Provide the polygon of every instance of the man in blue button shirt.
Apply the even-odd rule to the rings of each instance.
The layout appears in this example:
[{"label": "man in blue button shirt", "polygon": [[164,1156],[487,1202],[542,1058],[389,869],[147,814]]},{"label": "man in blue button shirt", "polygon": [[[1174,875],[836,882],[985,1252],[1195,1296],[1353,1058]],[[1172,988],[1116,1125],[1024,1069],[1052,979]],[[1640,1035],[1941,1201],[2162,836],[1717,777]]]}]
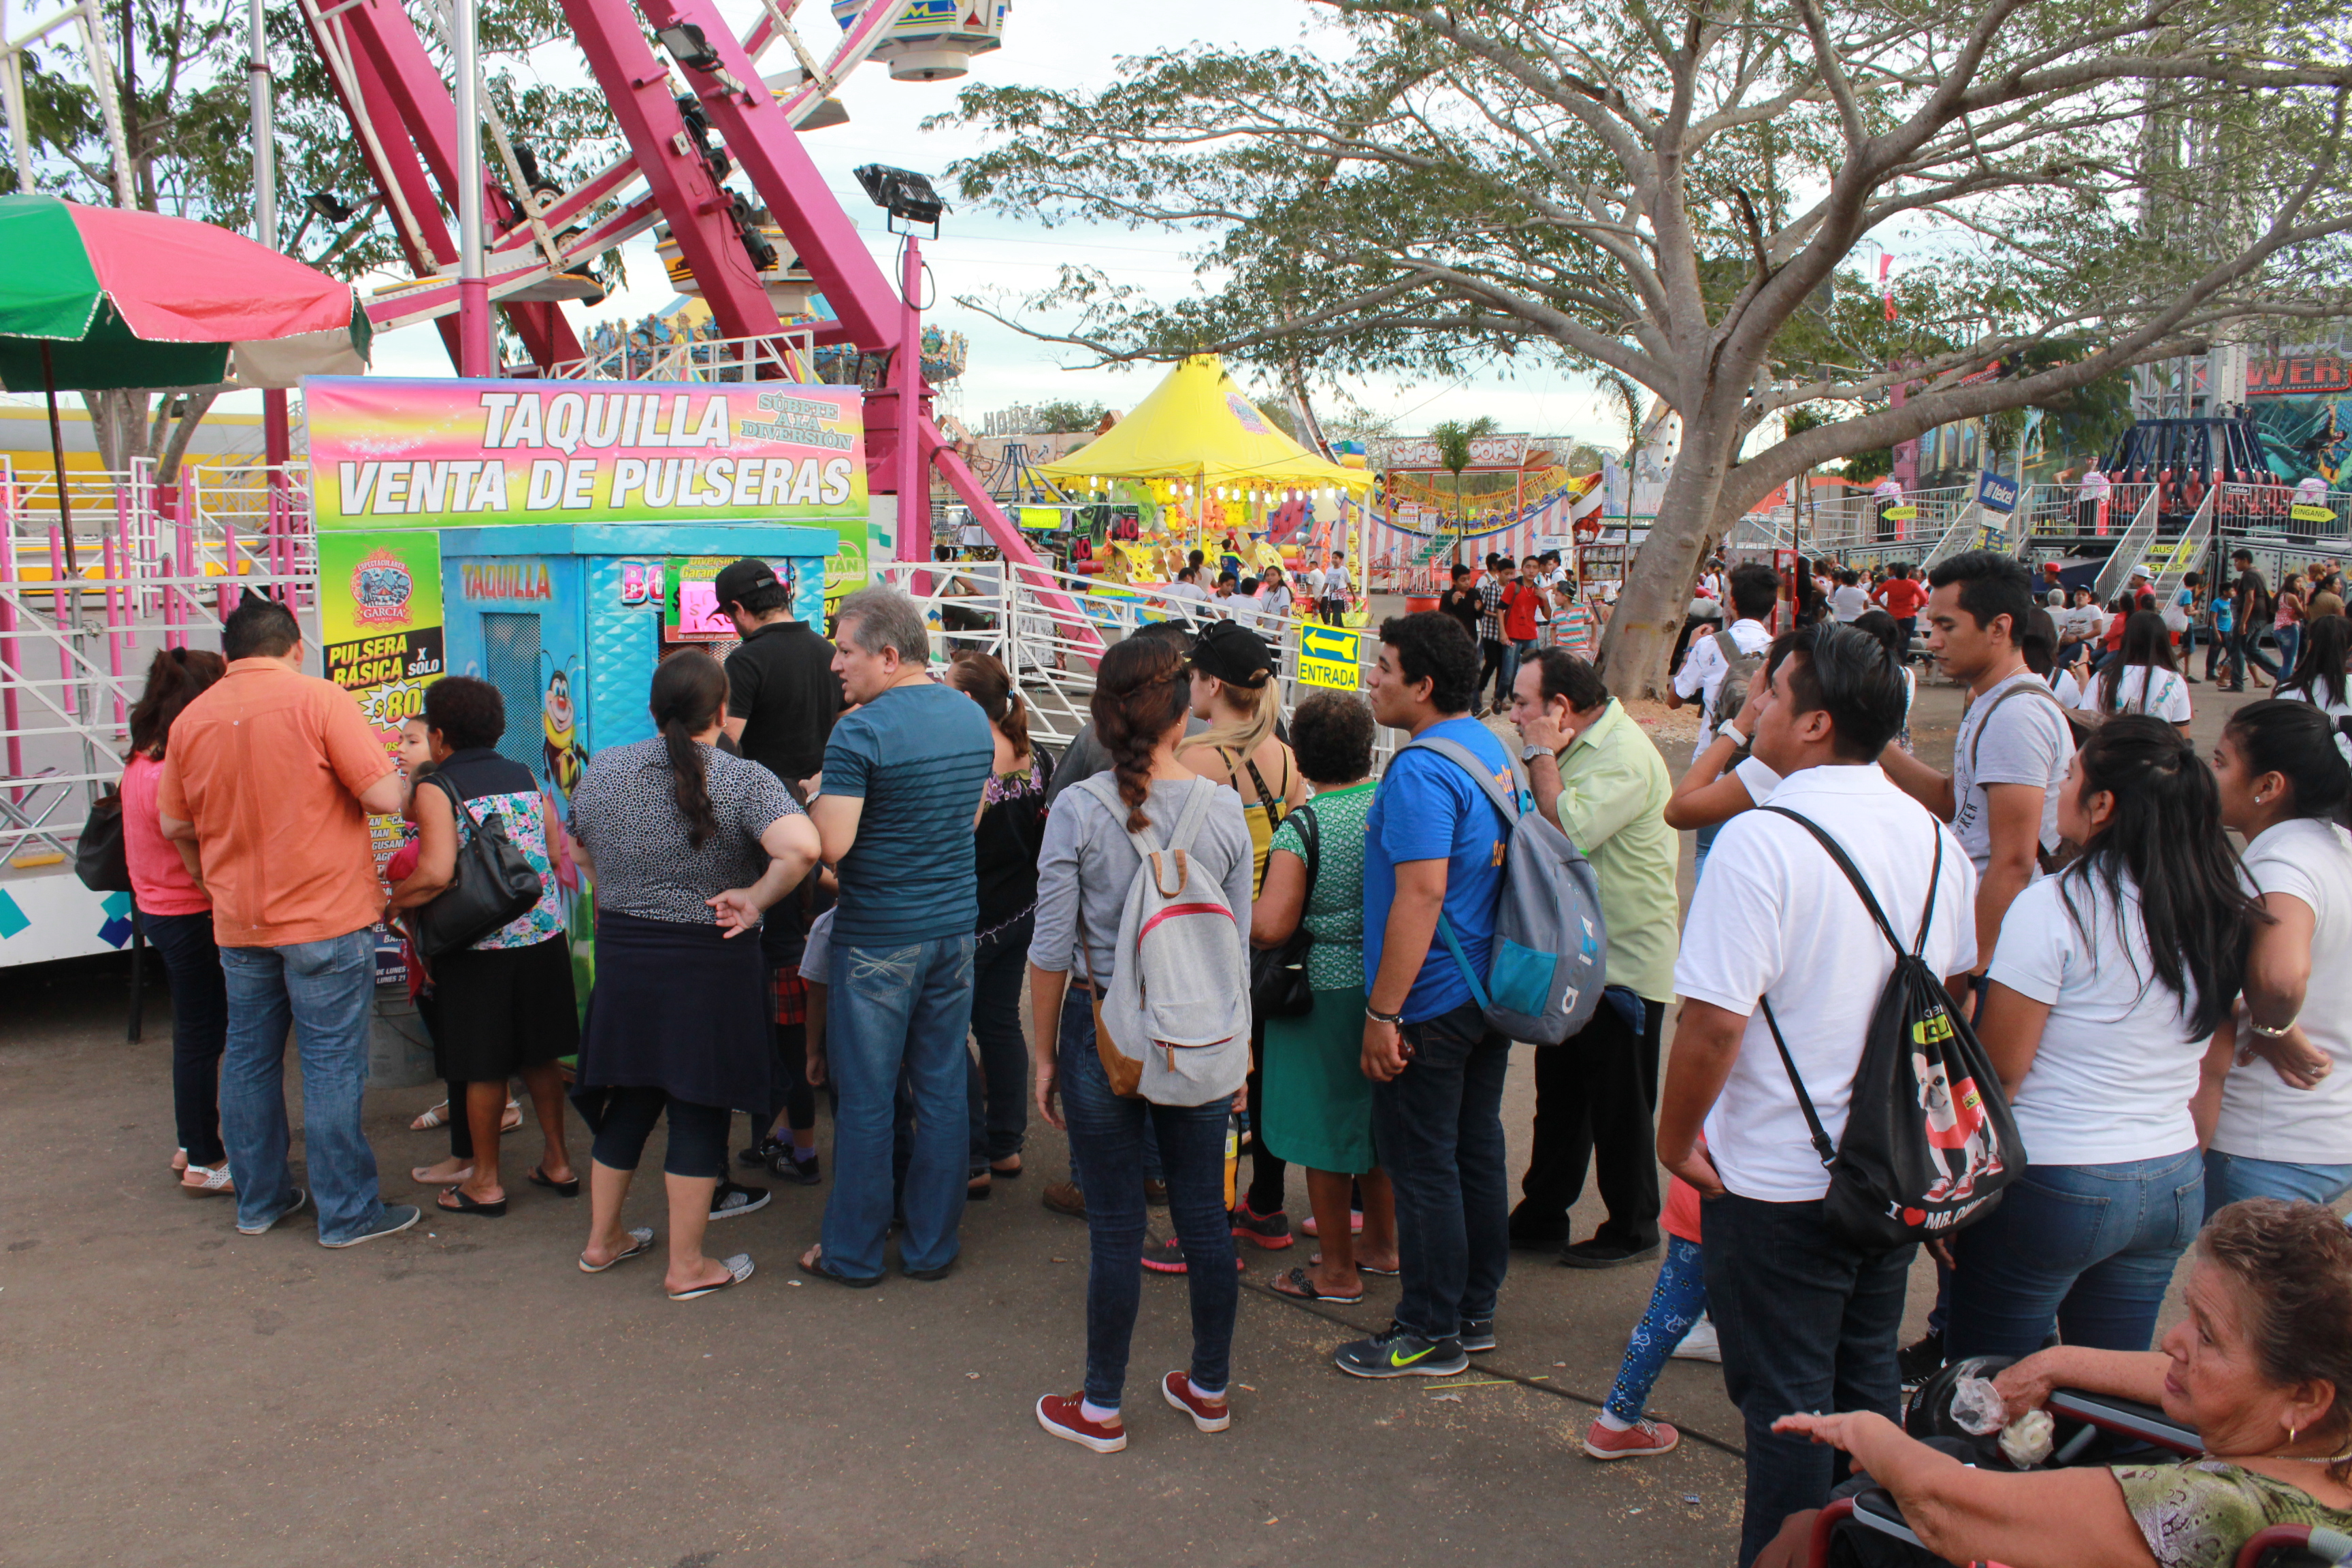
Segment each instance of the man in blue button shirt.
[{"label": "man in blue button shirt", "polygon": [[[1404,749],[1388,765],[1369,816],[1364,855],[1364,961],[1368,998],[1361,1067],[1374,1084],[1375,1140],[1395,1191],[1402,1283],[1395,1321],[1386,1332],[1339,1347],[1334,1361],[1355,1376],[1448,1375],[1467,1367],[1466,1352],[1494,1348],[1494,1309],[1508,1260],[1508,1182],[1500,1111],[1510,1041],[1486,1023],[1465,971],[1486,972],[1504,874],[1506,826],[1479,783],[1460,764],[1434,752]],[[1427,612],[1384,622],[1378,664],[1367,684],[1377,721],[1417,738],[1450,740],[1470,750],[1506,788],[1517,787],[1503,743],[1469,712],[1479,687],[1479,649],[1453,616]],[[1458,960],[1438,934],[1441,915],[1461,951]]]}]

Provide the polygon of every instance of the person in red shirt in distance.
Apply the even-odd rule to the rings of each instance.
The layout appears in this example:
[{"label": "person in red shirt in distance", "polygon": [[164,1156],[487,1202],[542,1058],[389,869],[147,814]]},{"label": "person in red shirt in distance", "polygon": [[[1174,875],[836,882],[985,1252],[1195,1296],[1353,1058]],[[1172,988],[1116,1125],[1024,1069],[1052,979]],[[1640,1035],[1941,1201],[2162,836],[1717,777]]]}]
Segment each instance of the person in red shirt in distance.
[{"label": "person in red shirt in distance", "polygon": [[1506,582],[1502,590],[1502,620],[1505,635],[1502,697],[1497,703],[1498,708],[1507,707],[1507,695],[1521,661],[1536,650],[1543,608],[1543,592],[1536,581],[1536,560],[1532,556],[1518,564],[1518,575]]},{"label": "person in red shirt in distance", "polygon": [[1927,589],[1914,578],[1912,566],[1900,564],[1894,567],[1892,574],[1874,590],[1871,595],[1895,622],[1902,636],[1902,646],[1908,650],[1916,629],[1916,616],[1929,596]]}]

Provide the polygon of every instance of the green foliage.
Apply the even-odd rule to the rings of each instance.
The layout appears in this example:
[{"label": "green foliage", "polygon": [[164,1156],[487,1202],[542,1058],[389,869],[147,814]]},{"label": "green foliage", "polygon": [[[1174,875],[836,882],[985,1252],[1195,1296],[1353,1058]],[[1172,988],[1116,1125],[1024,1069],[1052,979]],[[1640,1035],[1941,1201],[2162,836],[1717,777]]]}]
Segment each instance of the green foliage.
[{"label": "green foliage", "polygon": [[[250,233],[254,216],[246,6],[242,0],[110,0],[105,7],[136,205]],[[369,203],[376,188],[331,79],[295,6],[271,5],[265,23],[272,71],[278,182],[278,247],[348,279],[382,267],[408,270],[389,215]],[[570,35],[558,0],[501,0],[479,15],[486,92],[517,143],[530,148],[545,176],[565,184],[599,167],[623,149],[617,127],[600,89],[558,84],[540,77],[529,58],[533,49]],[[26,128],[8,127],[11,140],[28,130],[42,188],[81,203],[115,205],[113,160],[76,35],[61,29],[28,57]],[[304,198],[311,192],[330,192],[358,212],[341,226],[312,214]],[[436,5],[411,9],[429,52],[445,61]],[[486,133],[485,163],[503,186],[514,184]],[[609,286],[620,281],[616,252],[599,264]],[[0,191],[16,188],[11,163],[0,166]]]},{"label": "green foliage", "polygon": [[1108,415],[1107,407],[1099,403],[1083,403],[1068,400],[1045,402],[1035,409],[1036,430],[1048,433],[1075,433],[1093,431]]}]

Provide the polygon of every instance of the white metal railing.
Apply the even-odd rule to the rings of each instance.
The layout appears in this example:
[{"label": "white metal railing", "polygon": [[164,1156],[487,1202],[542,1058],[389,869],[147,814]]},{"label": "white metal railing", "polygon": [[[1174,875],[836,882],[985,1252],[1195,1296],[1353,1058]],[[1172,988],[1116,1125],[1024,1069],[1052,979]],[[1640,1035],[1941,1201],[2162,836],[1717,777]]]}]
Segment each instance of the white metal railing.
[{"label": "white metal railing", "polygon": [[2158,607],[2169,606],[2185,576],[2196,569],[2211,543],[2221,487],[2209,489],[2181,536],[2168,545],[2158,545],[2147,552],[2156,572],[2155,589]]},{"label": "white metal railing", "polygon": [[54,478],[33,470],[21,479],[0,455],[0,863],[23,868],[68,856],[98,791],[119,776],[129,710],[139,695],[145,665],[158,648],[215,639],[237,592],[247,585],[292,595],[299,608],[315,604],[316,566],[299,476],[254,466],[212,471],[184,469],[177,488],[155,485],[150,464],[114,474],[68,473],[76,559],[68,568]]},{"label": "white metal railing", "polygon": [[777,333],[726,338],[679,337],[656,342],[629,338],[591,348],[583,357],[541,367],[511,367],[509,374],[563,379],[737,383],[761,380],[810,381],[814,350],[814,328],[792,328]]},{"label": "white metal railing", "polygon": [[[1285,719],[1313,688],[1298,681],[1300,617],[1266,616],[1244,602],[1203,601],[1172,594],[1164,584],[1117,584],[1047,568],[990,563],[886,563],[876,568],[876,579],[909,592],[932,623],[935,652],[943,658],[963,649],[988,653],[1001,660],[1028,703],[1031,733],[1055,746],[1066,745],[1087,721],[1095,664],[1104,647],[1153,621],[1178,620],[1197,627],[1220,617],[1237,620],[1259,632],[1274,647]],[[1376,637],[1355,637],[1358,689],[1379,654]],[[1398,743],[1394,732],[1380,728],[1375,736],[1375,766],[1383,765]]]},{"label": "white metal railing", "polygon": [[2141,563],[2142,554],[2154,541],[2159,521],[2159,487],[2143,486],[2135,488],[2146,491],[2128,527],[2124,531],[2092,585],[2095,603],[2105,605],[2123,588],[2132,567]]}]

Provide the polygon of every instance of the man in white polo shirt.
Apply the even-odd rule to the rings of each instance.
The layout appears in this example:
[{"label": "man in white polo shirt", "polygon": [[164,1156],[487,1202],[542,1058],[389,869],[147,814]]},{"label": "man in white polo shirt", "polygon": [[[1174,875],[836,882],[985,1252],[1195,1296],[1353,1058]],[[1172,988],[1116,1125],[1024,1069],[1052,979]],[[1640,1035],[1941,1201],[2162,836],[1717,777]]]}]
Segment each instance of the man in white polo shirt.
[{"label": "man in white polo shirt", "polygon": [[1894,952],[1827,851],[1785,809],[1820,824],[1848,853],[1893,924],[1910,941],[1934,889],[1922,956],[1942,976],[1964,975],[1975,963],[1975,869],[1948,828],[1888,780],[1876,761],[1904,721],[1905,684],[1877,641],[1851,627],[1813,626],[1778,666],[1754,735],[1754,756],[1784,778],[1765,809],[1747,812],[1724,824],[1684,928],[1674,987],[1685,1000],[1666,1075],[1657,1141],[1661,1162],[1701,1192],[1708,1308],[1720,1337],[1727,1392],[1745,1416],[1747,1502],[1738,1563],[1747,1568],[1791,1512],[1825,1504],[1833,1482],[1834,1452],[1769,1429],[1790,1413],[1869,1409],[1894,1418],[1899,1395],[1895,1354],[1914,1244],[1875,1253],[1856,1247],[1828,1226],[1824,1201],[1829,1184],[1765,1014],[1767,1005],[1831,1140],[1843,1134],[1868,1026],[1894,964]]}]

